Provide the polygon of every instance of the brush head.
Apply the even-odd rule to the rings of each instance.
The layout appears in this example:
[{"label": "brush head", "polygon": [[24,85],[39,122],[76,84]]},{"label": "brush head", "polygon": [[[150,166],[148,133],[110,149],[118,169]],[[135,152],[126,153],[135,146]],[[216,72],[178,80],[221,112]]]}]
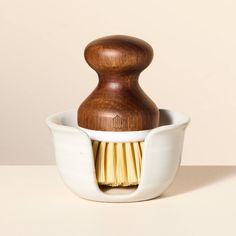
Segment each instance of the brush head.
[{"label": "brush head", "polygon": [[98,74],[99,78],[99,82],[96,88],[80,106],[78,110],[78,125],[83,128],[94,130],[107,131],[131,131],[148,130],[157,127],[159,122],[159,110],[155,104],[144,92],[138,84],[138,79],[140,72],[146,68],[151,63],[153,56],[153,51],[150,45],[144,41],[133,37],[120,35],[116,36],[110,36],[98,39],[88,44],[85,50],[85,58],[87,62]]}]

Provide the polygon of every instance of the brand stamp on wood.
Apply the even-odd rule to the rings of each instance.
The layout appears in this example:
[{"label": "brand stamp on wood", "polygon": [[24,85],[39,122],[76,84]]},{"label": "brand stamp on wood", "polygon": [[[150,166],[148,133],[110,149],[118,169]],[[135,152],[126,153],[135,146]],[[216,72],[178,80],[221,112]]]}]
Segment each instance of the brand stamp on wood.
[{"label": "brand stamp on wood", "polygon": [[127,121],[126,119],[122,119],[119,115],[117,115],[112,119],[113,123],[113,128],[117,130],[122,130],[126,128],[127,126]]}]

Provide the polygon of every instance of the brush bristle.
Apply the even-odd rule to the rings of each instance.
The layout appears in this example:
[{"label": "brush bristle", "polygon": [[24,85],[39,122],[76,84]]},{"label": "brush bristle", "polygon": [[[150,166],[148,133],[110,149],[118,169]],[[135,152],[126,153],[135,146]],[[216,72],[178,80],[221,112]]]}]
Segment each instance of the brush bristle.
[{"label": "brush bristle", "polygon": [[93,151],[95,160],[95,164],[97,180],[98,184],[102,185],[106,185],[114,187],[119,186],[125,186],[138,185],[140,180],[141,170],[142,152],[144,143],[143,141],[137,142],[131,142],[121,143],[92,141]]}]

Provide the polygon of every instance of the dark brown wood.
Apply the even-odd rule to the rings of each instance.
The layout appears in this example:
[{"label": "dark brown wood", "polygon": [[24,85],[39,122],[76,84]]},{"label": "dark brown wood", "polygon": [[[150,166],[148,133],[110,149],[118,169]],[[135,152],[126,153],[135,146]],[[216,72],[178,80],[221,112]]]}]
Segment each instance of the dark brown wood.
[{"label": "dark brown wood", "polygon": [[133,37],[128,36],[117,35],[100,38],[88,44],[85,50],[85,58],[87,62],[98,74],[99,78],[99,82],[96,88],[80,106],[78,110],[78,125],[88,129],[106,131],[132,131],[152,129],[158,126],[159,120],[159,110],[155,104],[144,92],[138,84],[138,79],[140,72],[146,68],[151,63],[153,56],[153,51],[150,45],[144,41]]}]

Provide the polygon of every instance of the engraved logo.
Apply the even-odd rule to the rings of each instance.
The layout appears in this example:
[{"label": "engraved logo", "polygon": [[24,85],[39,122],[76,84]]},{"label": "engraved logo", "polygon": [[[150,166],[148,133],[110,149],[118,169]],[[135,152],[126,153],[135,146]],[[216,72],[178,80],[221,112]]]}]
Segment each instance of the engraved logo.
[{"label": "engraved logo", "polygon": [[127,125],[127,123],[126,119],[122,119],[120,116],[116,115],[112,120],[113,120],[113,128],[115,129],[122,130],[120,129],[125,129]]}]

